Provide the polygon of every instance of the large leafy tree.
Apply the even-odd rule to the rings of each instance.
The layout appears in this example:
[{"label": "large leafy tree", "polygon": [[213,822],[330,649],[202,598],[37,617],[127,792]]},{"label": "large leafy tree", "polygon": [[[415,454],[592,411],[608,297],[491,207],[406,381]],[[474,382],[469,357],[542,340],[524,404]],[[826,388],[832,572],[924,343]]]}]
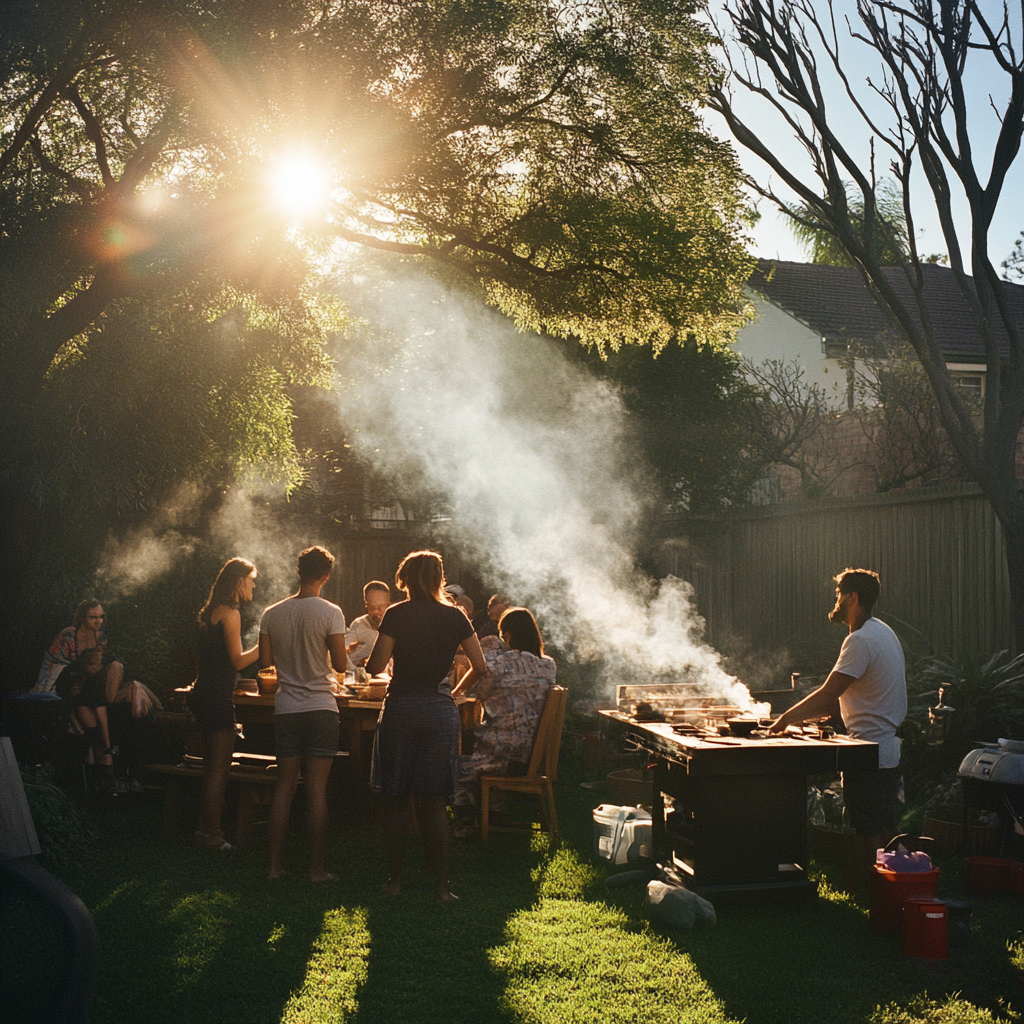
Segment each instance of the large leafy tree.
[{"label": "large leafy tree", "polygon": [[603,344],[667,339],[678,331],[713,338],[736,321],[736,281],[744,261],[737,234],[741,209],[731,152],[704,131],[695,108],[716,75],[693,3],[572,4],[533,2],[424,3],[219,0],[213,3],[66,0],[62,3],[9,3],[4,94],[8,109],[0,164],[9,190],[4,215],[7,237],[52,266],[50,281],[15,324],[5,353],[22,383],[36,388],[62,346],[92,326],[113,300],[181,287],[207,269],[253,287],[292,288],[265,184],[275,164],[302,149],[326,170],[330,184],[316,228],[321,237],[432,259],[480,281],[493,301],[524,325]]},{"label": "large leafy tree", "polygon": [[[635,342],[660,348],[676,335],[721,341],[740,319],[745,206],[731,149],[705,132],[697,110],[718,76],[696,0],[562,3],[555,0],[484,0],[395,3],[383,0],[8,0],[0,49],[3,114],[0,129],[1,396],[6,437],[5,578],[36,578],[44,527],[65,546],[69,508],[78,523],[73,550],[88,553],[119,516],[142,516],[183,479],[219,486],[253,462],[297,482],[303,467],[292,436],[290,387],[329,383],[325,342],[345,318],[316,292],[319,269],[354,246],[420,259],[472,287],[521,325],[608,349]],[[308,200],[302,215],[278,201],[283,172],[296,162],[309,176],[285,198]]]},{"label": "large leafy tree", "polygon": [[[756,120],[742,113],[725,87],[716,89],[713,101],[738,141],[768,165],[773,180],[749,181],[752,187],[786,213],[827,231],[861,274],[867,287],[920,361],[937,404],[940,420],[963,471],[980,485],[1003,527],[1018,649],[1024,649],[1024,507],[1015,474],[1015,450],[1024,407],[1024,333],[990,253],[990,231],[1024,135],[1024,54],[1019,47],[1024,24],[1020,7],[984,5],[972,0],[856,0],[856,16],[847,23],[851,45],[863,45],[880,66],[865,83],[856,82],[842,45],[844,21],[834,6],[799,0],[730,0],[726,7],[743,54],[731,78],[735,86],[762,100],[764,116]],[[941,309],[934,308],[925,287],[924,259],[916,249],[915,211],[927,200],[933,202],[945,241],[952,277],[986,357],[988,386],[980,419],[947,370],[940,344]],[[903,197],[905,236],[899,239],[876,173],[876,160],[885,162]],[[773,131],[781,124],[807,153],[804,165],[783,156]],[[898,255],[907,288],[883,270],[885,252]],[[995,139],[983,146],[978,122],[995,108]],[[849,111],[871,141],[863,157],[856,149]],[[983,79],[989,99],[972,101],[970,86]],[[851,187],[860,201],[850,203]],[[958,202],[968,217],[958,217]]]}]

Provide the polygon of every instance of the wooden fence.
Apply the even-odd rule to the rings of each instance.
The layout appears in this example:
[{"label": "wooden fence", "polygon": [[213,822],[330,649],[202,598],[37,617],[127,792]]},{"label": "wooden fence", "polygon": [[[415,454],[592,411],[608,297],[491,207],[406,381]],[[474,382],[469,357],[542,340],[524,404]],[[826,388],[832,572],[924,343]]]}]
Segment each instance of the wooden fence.
[{"label": "wooden fence", "polygon": [[872,568],[881,574],[882,592],[878,613],[912,639],[916,648],[952,653],[965,648],[989,652],[1013,648],[1009,593],[1001,528],[989,505],[976,488],[967,486],[951,491],[921,490],[909,493],[799,502],[745,510],[711,523],[688,526],[686,534],[664,539],[657,554],[660,573],[682,576],[694,585],[699,610],[707,621],[709,641],[725,648],[738,637],[750,648],[779,650],[828,631],[826,616],[834,600],[833,576],[847,566]]},{"label": "wooden fence", "polygon": [[348,621],[364,613],[362,587],[371,580],[385,581],[392,589],[392,600],[399,600],[402,596],[394,586],[395,573],[403,557],[411,551],[421,548],[437,550],[444,556],[446,577],[449,581],[461,583],[470,588],[476,588],[477,578],[466,576],[470,571],[464,564],[457,547],[448,543],[443,530],[426,523],[409,522],[380,529],[364,527],[356,529],[341,526],[321,540],[337,559],[335,570],[322,595],[341,606]]}]

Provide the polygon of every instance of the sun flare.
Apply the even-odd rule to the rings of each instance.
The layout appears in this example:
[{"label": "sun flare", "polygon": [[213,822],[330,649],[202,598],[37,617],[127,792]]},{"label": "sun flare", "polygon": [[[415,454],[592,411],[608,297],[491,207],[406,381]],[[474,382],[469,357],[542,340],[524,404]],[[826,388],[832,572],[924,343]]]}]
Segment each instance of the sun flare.
[{"label": "sun flare", "polygon": [[275,165],[271,174],[271,189],[277,204],[294,216],[307,216],[315,213],[327,200],[329,183],[326,169],[313,158],[299,155],[283,159]]}]

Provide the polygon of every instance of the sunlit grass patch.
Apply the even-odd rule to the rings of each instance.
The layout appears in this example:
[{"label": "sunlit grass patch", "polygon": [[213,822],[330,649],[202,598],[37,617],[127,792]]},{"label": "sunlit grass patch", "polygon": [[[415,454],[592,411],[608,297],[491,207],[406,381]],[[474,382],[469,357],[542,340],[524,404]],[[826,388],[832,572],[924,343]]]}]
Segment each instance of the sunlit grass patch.
[{"label": "sunlit grass patch", "polygon": [[[870,1019],[870,1024],[997,1024],[997,1018],[989,1011],[978,1007],[954,995],[941,1001],[928,999],[927,994],[914,999],[904,1007],[893,1005],[878,1008]],[[1019,1019],[1019,1014],[1011,1014],[1009,1020]]]},{"label": "sunlit grass patch", "polygon": [[538,884],[538,895],[543,898],[579,899],[600,877],[600,873],[592,866],[583,862],[575,851],[562,847],[556,851],[550,859],[544,861],[532,870],[531,879]]},{"label": "sunlit grass patch", "polygon": [[861,905],[857,899],[844,889],[833,886],[826,875],[819,875],[817,879],[818,883],[817,899],[841,905],[857,912],[865,917],[869,917],[869,909]]},{"label": "sunlit grass patch", "polygon": [[[370,941],[366,911],[362,909],[338,909],[327,912],[324,916],[322,931],[312,947],[302,987],[289,997],[281,1017],[281,1024],[340,1024],[356,1013],[358,989],[366,980]],[[273,949],[279,929],[275,928],[268,943]]]},{"label": "sunlit grass patch", "polygon": [[633,931],[626,915],[603,904],[544,898],[536,908],[514,914],[507,927],[508,942],[491,952],[492,965],[506,977],[505,1004],[525,1024],[559,1024],[600,1021],[615,1024],[630,1022],[672,1022],[676,1024],[718,1024],[729,1020],[721,1003],[700,976],[689,956],[675,951],[667,941],[647,931]]},{"label": "sunlit grass patch", "polygon": [[227,915],[234,906],[234,900],[223,893],[214,891],[189,895],[176,902],[167,915],[168,922],[173,926],[179,937],[174,963],[179,984],[187,985],[196,981],[218,954],[228,934],[230,919]]},{"label": "sunlit grass patch", "polygon": [[1017,970],[1024,971],[1024,933],[1019,933],[1016,939],[1011,939],[1007,941],[1007,949],[1010,955],[1010,962]]}]

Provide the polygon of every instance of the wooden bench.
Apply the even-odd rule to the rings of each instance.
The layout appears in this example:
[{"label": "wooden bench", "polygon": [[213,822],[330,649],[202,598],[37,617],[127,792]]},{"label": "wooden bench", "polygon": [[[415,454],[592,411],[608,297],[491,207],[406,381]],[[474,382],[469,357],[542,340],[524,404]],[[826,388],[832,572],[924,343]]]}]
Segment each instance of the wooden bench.
[{"label": "wooden bench", "polygon": [[[238,787],[239,797],[235,845],[242,852],[249,846],[258,806],[269,804],[277,776],[275,756],[235,752],[228,776],[228,782]],[[185,760],[177,765],[150,764],[146,771],[166,778],[166,792],[163,815],[163,825],[167,835],[179,835],[184,825],[188,791],[202,785],[203,759],[186,755]],[[348,757],[348,752],[340,751],[334,757]],[[304,782],[300,774],[299,785]]]}]

